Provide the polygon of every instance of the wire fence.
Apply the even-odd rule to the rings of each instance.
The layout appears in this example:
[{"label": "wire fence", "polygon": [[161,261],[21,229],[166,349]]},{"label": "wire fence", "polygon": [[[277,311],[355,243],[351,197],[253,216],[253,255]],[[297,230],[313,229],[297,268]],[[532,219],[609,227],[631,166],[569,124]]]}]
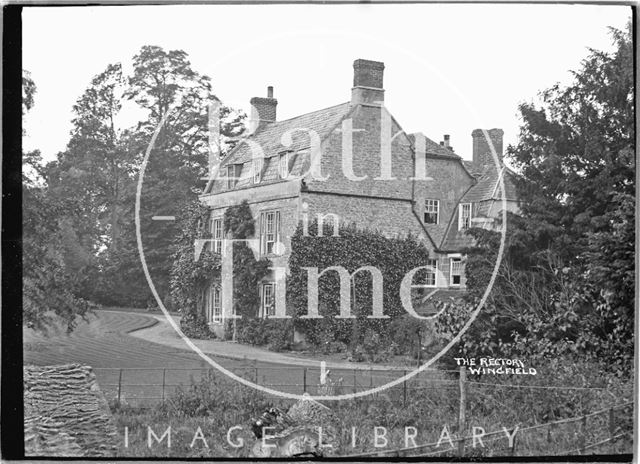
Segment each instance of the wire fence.
[{"label": "wire fence", "polygon": [[[134,407],[148,408],[165,401],[180,388],[186,388],[197,383],[211,375],[224,375],[215,369],[204,368],[94,368],[97,380],[108,400]],[[266,367],[248,363],[231,370],[234,374],[255,384],[281,392],[297,394],[323,395],[322,368],[290,366]],[[405,370],[346,369],[330,369],[327,377],[333,388],[333,395],[357,393],[383,386],[406,376],[411,371]],[[403,380],[389,389],[385,389],[383,394],[373,396],[388,401],[390,391],[405,404],[416,391],[432,389],[458,388],[458,380],[452,379],[450,374],[457,374],[457,370],[449,371],[432,369],[423,371],[407,380]]]},{"label": "wire fence", "polygon": [[[587,414],[521,428],[517,426],[510,430],[498,430],[487,433],[451,437],[443,443],[450,445],[442,447],[443,440],[410,447],[392,449],[378,450],[366,453],[350,454],[342,456],[351,459],[358,459],[372,457],[399,457],[418,456],[422,457],[446,454],[452,456],[474,455],[476,451],[476,445],[481,443],[483,456],[487,456],[487,447],[490,455],[525,456],[530,454],[525,451],[532,448],[523,446],[528,441],[539,443],[539,439],[532,435],[543,433],[550,443],[553,430],[561,426],[576,424],[577,430],[562,433],[563,443],[567,437],[572,437],[578,446],[560,453],[565,455],[586,454],[588,450],[596,449],[603,453],[617,451],[616,442],[625,437],[631,437],[632,433],[631,429],[620,431],[621,425],[615,418],[621,413],[632,409],[634,402],[627,402]],[[603,429],[601,422],[595,419],[605,418],[607,427]],[[594,433],[601,437],[597,440],[593,440]],[[591,418],[591,425],[587,422]]]},{"label": "wire fence", "polygon": [[[630,409],[634,402],[618,404],[587,414],[581,402],[591,394],[600,395],[608,389],[600,387],[494,383],[467,379],[466,369],[455,370],[426,369],[406,380],[407,370],[346,369],[330,370],[329,382],[335,387],[331,394],[336,395],[366,391],[398,380],[397,384],[367,398],[374,401],[393,401],[405,406],[412,401],[429,401],[430,396],[445,395],[457,415],[456,434],[451,438],[449,447],[441,446],[440,441],[407,448],[378,450],[367,453],[347,456],[353,458],[373,456],[506,456],[527,456],[533,450],[547,449],[556,450],[555,454],[598,452],[627,452],[632,426]],[[212,375],[224,376],[217,369],[203,368],[98,368],[94,369],[98,382],[108,399],[117,404],[147,409],[166,401],[180,388],[184,389],[196,384]],[[482,435],[482,454],[477,454],[475,435],[465,435],[471,428],[467,421],[467,414],[479,414],[473,408],[504,409],[507,391],[512,405],[514,394],[529,406],[549,400],[549,391],[556,395],[560,403],[568,399],[579,402],[574,409],[582,414],[573,417],[539,423],[539,418],[531,417],[535,425],[524,426],[516,425],[513,429],[493,431]],[[321,368],[289,366],[267,367],[248,362],[233,369],[234,374],[261,386],[284,392],[297,394],[326,395],[321,379]],[[517,423],[516,415],[511,419],[505,414],[506,423]],[[274,402],[292,402],[273,395]],[[612,394],[612,404],[621,401]],[[508,440],[508,434],[514,434],[514,440]]]}]

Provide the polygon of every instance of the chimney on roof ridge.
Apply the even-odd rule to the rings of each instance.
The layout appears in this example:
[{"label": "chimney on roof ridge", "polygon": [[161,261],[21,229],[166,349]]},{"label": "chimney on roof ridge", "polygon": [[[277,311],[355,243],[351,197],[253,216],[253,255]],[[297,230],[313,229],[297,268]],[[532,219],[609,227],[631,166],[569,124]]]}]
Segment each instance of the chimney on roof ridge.
[{"label": "chimney on roof ridge", "polygon": [[373,104],[381,105],[384,100],[383,75],[384,75],[384,63],[380,62],[362,59],[356,59],[353,64],[354,72],[351,105],[364,104]]},{"label": "chimney on roof ridge", "polygon": [[249,122],[250,128],[253,132],[266,123],[276,121],[276,117],[277,99],[273,98],[273,87],[268,85],[267,92],[267,97],[254,97],[250,99],[251,109],[251,117]]},{"label": "chimney on roof ridge", "polygon": [[484,130],[480,129],[475,129],[472,133],[472,137],[473,143],[472,147],[473,157],[473,161],[476,165],[483,166],[494,166],[494,162],[489,142],[490,140],[496,152],[499,162],[502,163],[503,155],[503,140],[504,130],[497,128],[487,130],[488,140],[485,136]]}]

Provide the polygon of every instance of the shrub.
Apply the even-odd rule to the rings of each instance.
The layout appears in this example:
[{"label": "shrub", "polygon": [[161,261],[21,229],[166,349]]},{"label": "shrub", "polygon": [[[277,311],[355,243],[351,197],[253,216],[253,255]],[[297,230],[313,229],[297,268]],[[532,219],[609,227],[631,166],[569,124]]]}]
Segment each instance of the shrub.
[{"label": "shrub", "polygon": [[239,404],[243,406],[241,410],[244,414],[241,420],[249,420],[251,415],[258,411],[268,408],[271,404],[262,393],[252,388],[242,387],[238,388],[236,383],[218,373],[208,371],[199,382],[192,382],[190,386],[186,388],[178,387],[175,392],[166,403],[158,406],[157,411],[158,415],[168,417],[187,417],[206,416],[219,418],[228,415],[230,411],[238,411]]},{"label": "shrub", "polygon": [[188,312],[180,320],[180,326],[182,331],[188,338],[199,339],[212,339],[216,338],[214,333],[210,330],[205,318],[201,313]]},{"label": "shrub", "polygon": [[293,324],[291,320],[281,319],[271,319],[245,318],[236,322],[237,326],[237,338],[240,343],[245,343],[253,345],[264,346],[273,351],[283,351],[290,348],[293,341]]},{"label": "shrub", "polygon": [[368,328],[363,338],[362,347],[367,356],[367,360],[370,362],[380,362],[388,359],[389,355],[388,351],[389,341],[376,332]]}]

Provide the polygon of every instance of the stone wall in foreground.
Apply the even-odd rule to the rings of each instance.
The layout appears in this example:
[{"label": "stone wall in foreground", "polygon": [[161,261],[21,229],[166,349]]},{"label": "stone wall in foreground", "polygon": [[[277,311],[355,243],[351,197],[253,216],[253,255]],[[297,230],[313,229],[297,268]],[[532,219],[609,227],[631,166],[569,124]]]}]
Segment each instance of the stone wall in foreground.
[{"label": "stone wall in foreground", "polygon": [[94,374],[90,367],[75,364],[53,366],[24,366],[24,418],[25,456],[88,457],[114,457],[117,451],[117,429],[106,400],[98,385]]}]

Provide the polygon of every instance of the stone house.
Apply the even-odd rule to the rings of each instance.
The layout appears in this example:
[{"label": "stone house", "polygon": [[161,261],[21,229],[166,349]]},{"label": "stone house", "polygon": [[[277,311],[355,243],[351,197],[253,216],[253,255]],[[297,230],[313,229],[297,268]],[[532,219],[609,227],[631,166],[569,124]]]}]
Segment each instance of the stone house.
[{"label": "stone house", "polygon": [[[471,243],[464,230],[472,226],[494,227],[503,205],[500,182],[505,181],[507,209],[518,210],[510,170],[501,164],[497,169],[483,130],[473,130],[473,162],[467,162],[454,152],[447,135],[439,144],[420,134],[407,134],[384,106],[383,63],[359,59],[354,62],[354,76],[350,101],[278,122],[276,115],[277,103],[270,86],[266,97],[252,97],[252,133],[232,149],[221,162],[218,175],[209,181],[199,200],[211,210],[209,226],[213,239],[211,246],[218,252],[223,234],[222,218],[227,208],[247,199],[256,220],[257,254],[270,258],[274,266],[286,266],[290,252],[290,239],[300,222],[317,218],[342,224],[354,223],[359,228],[374,229],[390,237],[412,234],[421,238],[429,249],[433,272],[427,275],[424,284],[435,289],[465,289],[463,248]],[[223,288],[216,284],[205,290],[204,309],[213,330],[220,334],[223,330]],[[276,291],[283,291],[284,280],[272,276],[265,279],[260,288],[262,302],[259,317],[267,316],[273,312]],[[502,153],[502,129],[487,131],[500,159]]]}]

